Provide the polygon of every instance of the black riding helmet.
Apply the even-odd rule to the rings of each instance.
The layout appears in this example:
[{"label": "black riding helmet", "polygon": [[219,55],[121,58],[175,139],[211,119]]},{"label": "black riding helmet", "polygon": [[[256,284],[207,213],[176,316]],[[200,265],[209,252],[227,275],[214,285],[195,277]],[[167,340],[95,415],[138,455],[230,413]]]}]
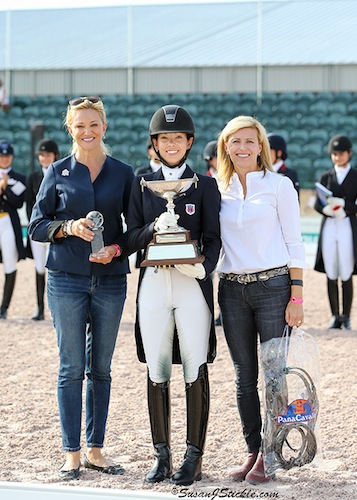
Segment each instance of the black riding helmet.
[{"label": "black riding helmet", "polygon": [[213,141],[209,141],[206,145],[203,152],[203,158],[207,161],[213,158],[216,158],[217,156],[217,149],[218,141],[216,140],[211,140]]},{"label": "black riding helmet", "polygon": [[282,152],[281,159],[284,160],[288,157],[287,151],[287,147],[285,139],[281,136],[277,134],[268,134],[268,137],[270,148],[271,149],[276,151],[281,150]]},{"label": "black riding helmet", "polygon": [[37,155],[43,152],[51,153],[55,153],[54,154],[56,158],[57,159],[59,155],[59,151],[57,143],[55,141],[48,139],[43,139],[37,144],[36,153]]},{"label": "black riding helmet", "polygon": [[[149,127],[149,133],[152,142],[152,138],[157,138],[158,134],[163,133],[181,132],[187,134],[188,138],[195,137],[195,127],[191,116],[185,109],[177,105],[165,105],[157,110],[152,117]],[[171,166],[166,163],[161,156],[158,150],[155,149],[157,156],[159,157],[162,163],[171,168],[180,167],[185,162],[191,148],[190,147],[178,165]]]},{"label": "black riding helmet", "polygon": [[352,144],[349,138],[343,135],[334,135],[330,140],[328,146],[328,151],[330,155],[334,152],[340,152],[351,151],[352,149]]}]

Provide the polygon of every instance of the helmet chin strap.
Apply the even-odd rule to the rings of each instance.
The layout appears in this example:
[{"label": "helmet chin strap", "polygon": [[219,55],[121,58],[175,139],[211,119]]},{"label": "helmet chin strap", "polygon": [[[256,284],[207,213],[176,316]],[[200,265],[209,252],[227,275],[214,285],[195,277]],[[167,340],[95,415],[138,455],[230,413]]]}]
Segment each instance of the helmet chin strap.
[{"label": "helmet chin strap", "polygon": [[191,148],[190,149],[186,151],[186,153],[183,157],[177,164],[173,165],[168,164],[162,157],[159,151],[155,149],[155,151],[162,164],[163,164],[169,168],[177,168],[182,166],[185,162],[188,156],[189,152]]}]

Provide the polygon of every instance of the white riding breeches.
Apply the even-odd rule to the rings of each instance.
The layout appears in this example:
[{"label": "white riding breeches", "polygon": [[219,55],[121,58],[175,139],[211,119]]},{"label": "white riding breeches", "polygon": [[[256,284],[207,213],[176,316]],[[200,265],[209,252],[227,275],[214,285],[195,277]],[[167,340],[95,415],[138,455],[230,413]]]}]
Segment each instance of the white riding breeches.
[{"label": "white riding breeches", "polygon": [[141,284],[138,300],[139,310],[139,321],[144,350],[148,367],[150,380],[157,383],[161,383],[170,380],[172,369],[172,355],[174,331],[176,325],[185,383],[192,383],[197,379],[199,367],[207,361],[211,321],[211,313],[197,280],[184,275],[175,268],[162,269],[148,266]]},{"label": "white riding breeches", "polygon": [[16,242],[15,233],[11,221],[10,215],[5,215],[0,218],[0,246],[2,254],[3,269],[5,274],[10,274],[14,272],[17,268],[18,256],[18,252]]},{"label": "white riding breeches", "polygon": [[34,260],[35,266],[37,273],[41,274],[45,274],[46,269],[45,266],[50,245],[50,243],[45,243],[34,241],[30,239],[31,250]]},{"label": "white riding breeches", "polygon": [[336,280],[339,276],[342,281],[348,281],[352,275],[355,263],[353,245],[353,239],[351,226],[349,218],[340,219],[327,218],[323,227],[322,242],[322,253],[326,275],[331,280]]}]

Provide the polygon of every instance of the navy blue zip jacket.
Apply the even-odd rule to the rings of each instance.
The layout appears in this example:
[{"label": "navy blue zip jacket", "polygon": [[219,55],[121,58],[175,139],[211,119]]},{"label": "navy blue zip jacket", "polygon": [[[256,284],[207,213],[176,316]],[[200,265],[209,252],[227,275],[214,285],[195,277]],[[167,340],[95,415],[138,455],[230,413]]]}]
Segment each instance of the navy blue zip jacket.
[{"label": "navy blue zip jacket", "polygon": [[[33,240],[43,242],[51,242],[46,267],[51,270],[57,270],[80,275],[106,275],[125,274],[130,272],[126,249],[122,214],[126,218],[131,187],[134,176],[132,167],[120,161],[108,156],[97,178],[92,182],[88,168],[76,160],[74,156],[69,156],[50,165],[43,180],[34,205],[28,229],[29,235]],[[54,238],[63,220],[84,218],[91,210],[96,210],[102,213],[104,220],[103,240],[105,246],[115,243],[119,244],[124,250],[121,257],[113,259],[111,263],[106,265],[90,262],[91,244],[78,237],[72,236],[65,238]]]}]

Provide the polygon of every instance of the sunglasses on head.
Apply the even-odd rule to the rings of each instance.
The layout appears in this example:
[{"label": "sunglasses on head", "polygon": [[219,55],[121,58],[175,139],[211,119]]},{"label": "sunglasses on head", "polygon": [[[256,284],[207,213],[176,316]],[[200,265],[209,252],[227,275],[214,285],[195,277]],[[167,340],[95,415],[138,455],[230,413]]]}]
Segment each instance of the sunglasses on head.
[{"label": "sunglasses on head", "polygon": [[97,103],[101,101],[100,97],[96,96],[83,96],[85,97],[81,97],[75,98],[69,101],[69,105],[72,106],[76,106],[80,104],[81,104],[87,100],[91,102],[92,103]]}]

